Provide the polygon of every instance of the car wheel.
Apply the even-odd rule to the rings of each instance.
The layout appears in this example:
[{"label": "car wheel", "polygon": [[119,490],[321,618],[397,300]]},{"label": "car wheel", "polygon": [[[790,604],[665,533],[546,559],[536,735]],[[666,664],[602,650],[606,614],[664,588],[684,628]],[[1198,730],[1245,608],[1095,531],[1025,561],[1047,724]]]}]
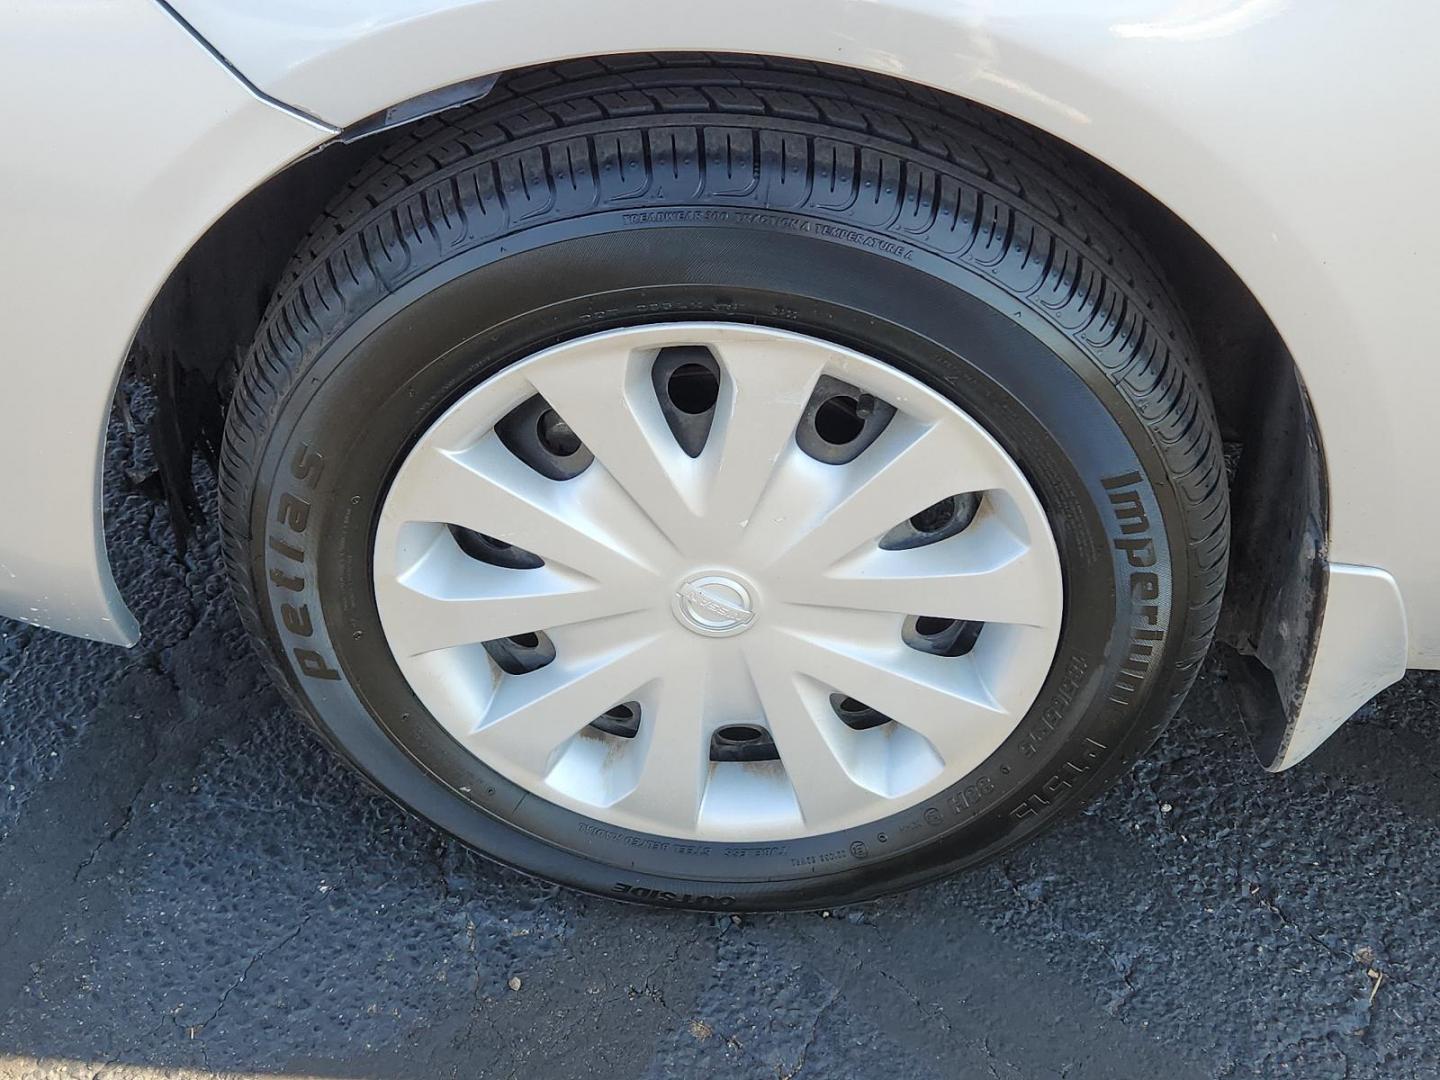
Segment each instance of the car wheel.
[{"label": "car wheel", "polygon": [[243,616],[292,701],[351,762],[395,799],[496,860],[576,887],[621,898],[700,908],[812,907],[856,900],[930,879],[998,853],[1083,801],[1150,744],[1177,707],[1204,654],[1218,613],[1228,539],[1225,477],[1216,425],[1182,317],[1077,162],[1014,123],[881,80],[858,83],[815,68],[633,61],[576,64],[508,77],[484,103],[420,125],[381,155],[334,204],[295,257],[238,376],[221,466],[226,552]]}]

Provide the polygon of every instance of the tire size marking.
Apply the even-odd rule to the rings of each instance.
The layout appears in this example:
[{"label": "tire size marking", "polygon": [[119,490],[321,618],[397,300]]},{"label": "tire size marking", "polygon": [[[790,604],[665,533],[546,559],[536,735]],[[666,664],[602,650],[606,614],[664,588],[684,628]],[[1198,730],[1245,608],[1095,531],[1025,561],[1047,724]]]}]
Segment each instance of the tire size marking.
[{"label": "tire size marking", "polygon": [[[1160,573],[1154,569],[1159,559],[1143,494],[1145,480],[1139,472],[1133,471],[1101,479],[1120,532],[1111,539],[1114,549],[1123,555],[1130,571],[1127,582],[1135,613],[1127,651],[1108,701],[1113,706],[1131,706],[1146,682],[1155,655],[1159,652],[1165,636],[1163,615],[1168,615],[1168,604],[1162,609]],[[1008,813],[1016,821],[1040,813],[1093,769],[1109,749],[1105,744],[1087,736],[1078,755],[1067,758],[1055,773]],[[1028,737],[1023,749],[1027,756],[1033,756],[1037,744],[1055,729],[1060,713],[1067,708],[1082,685],[1088,664],[1078,657],[1070,662],[1054,701],[1042,716],[1040,726]]]},{"label": "tire size marking", "polygon": [[1141,490],[1144,478],[1137,472],[1130,472],[1101,480],[1121,533],[1113,541],[1114,548],[1123,554],[1131,571],[1128,582],[1131,599],[1135,604],[1136,622],[1132,629],[1129,647],[1110,698],[1116,705],[1129,705],[1136,699],[1148,676],[1152,662],[1162,646],[1165,634],[1159,601],[1161,597],[1160,576],[1153,568],[1159,560]]},{"label": "tire size marking", "polygon": [[1091,772],[1109,748],[1104,744],[1087,736],[1078,758],[1072,758],[1064,762],[1060,769],[1022,802],[1009,811],[1011,818],[1018,820],[1037,814],[1051,805],[1065,791],[1073,787],[1073,782]]},{"label": "tire size marking", "polygon": [[[298,638],[311,639],[315,631],[315,623],[307,605],[296,597],[306,589],[304,535],[310,520],[312,503],[293,490],[281,491],[276,504],[275,523],[286,531],[282,534],[271,531],[267,544],[268,551],[286,561],[281,565],[270,565],[267,576],[272,590],[276,593],[280,620],[286,631]],[[290,465],[289,475],[303,490],[314,491],[324,466],[324,456],[301,443]],[[308,677],[334,681],[340,679],[340,673],[319,651],[307,645],[294,645],[291,653],[300,672]]]}]

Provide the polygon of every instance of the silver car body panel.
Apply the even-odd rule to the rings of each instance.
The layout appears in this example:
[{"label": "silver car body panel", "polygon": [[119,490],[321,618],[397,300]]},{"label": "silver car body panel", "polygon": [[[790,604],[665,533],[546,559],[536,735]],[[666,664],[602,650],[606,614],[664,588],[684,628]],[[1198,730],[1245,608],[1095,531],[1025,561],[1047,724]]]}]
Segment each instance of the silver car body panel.
[{"label": "silver car body panel", "polygon": [[724,5],[612,0],[177,0],[173,7],[225,62],[208,53],[166,9],[143,0],[23,1],[0,16],[0,98],[14,146],[33,148],[0,174],[4,206],[27,208],[6,225],[10,257],[0,269],[0,356],[8,370],[0,407],[0,449],[13,464],[0,478],[0,613],[108,641],[131,642],[136,630],[110,579],[98,510],[100,453],[112,391],[133,331],[166,274],[217,216],[279,168],[339,129],[425,93],[518,66],[598,53],[692,50],[762,53],[844,64],[912,80],[980,102],[1034,124],[1104,161],[1159,199],[1209,242],[1258,296],[1301,369],[1325,447],[1330,498],[1329,594],[1310,686],[1284,765],[1313,746],[1404,667],[1440,667],[1440,570],[1428,538],[1440,532],[1440,502],[1420,497],[1440,436],[1429,414],[1440,380],[1426,344],[1440,217],[1412,212],[1429,201],[1440,170],[1440,143],[1423,135],[1440,102],[1429,43],[1440,33],[1440,8],[1397,0],[1373,5],[1277,0],[1012,0],[736,0]]},{"label": "silver car body panel", "polygon": [[0,614],[103,641],[132,644],[139,630],[113,583],[100,516],[100,465],[114,388],[131,339],[154,294],[197,237],[242,194],[330,132],[259,99],[151,0],[89,0],[79,3],[21,0],[0,14],[0,121],[9,149],[0,176],[6,258],[0,262],[0,462]]}]

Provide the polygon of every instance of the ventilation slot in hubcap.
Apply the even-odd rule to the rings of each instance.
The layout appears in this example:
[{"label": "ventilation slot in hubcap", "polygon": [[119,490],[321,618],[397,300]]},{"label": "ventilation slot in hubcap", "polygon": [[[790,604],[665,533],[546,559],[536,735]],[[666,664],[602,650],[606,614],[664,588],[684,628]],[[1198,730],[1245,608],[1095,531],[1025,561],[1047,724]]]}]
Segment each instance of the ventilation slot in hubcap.
[{"label": "ventilation slot in hubcap", "polygon": [[838,718],[853,730],[862,731],[873,729],[893,722],[890,717],[851,697],[835,692],[830,697],[831,706]]},{"label": "ventilation slot in hubcap", "polygon": [[483,647],[502,672],[509,675],[523,675],[544,667],[555,659],[556,650],[548,635],[542,632],[529,632],[482,642]]},{"label": "ventilation slot in hubcap", "polygon": [[926,546],[954,536],[968,527],[975,518],[981,505],[982,494],[972,492],[950,496],[935,503],[888,530],[879,540],[879,547],[888,550],[900,550]]},{"label": "ventilation slot in hubcap", "polygon": [[762,728],[750,725],[731,725],[719,729],[712,735],[710,761],[751,762],[778,760],[779,756],[778,750],[770,734]]},{"label": "ventilation slot in hubcap", "polygon": [[465,554],[478,561],[499,567],[513,569],[536,569],[544,566],[544,559],[524,549],[483,533],[450,524],[448,528],[456,543]]},{"label": "ventilation slot in hubcap", "polygon": [[893,406],[854,386],[829,376],[822,376],[817,383],[796,430],[796,442],[806,454],[821,462],[839,465],[853,460],[879,437],[896,412]]},{"label": "ventilation slot in hubcap", "polygon": [[710,350],[702,346],[673,346],[660,349],[652,366],[652,382],[664,417],[677,442],[689,457],[698,457],[704,448],[714,421],[720,386],[720,366]]},{"label": "ventilation slot in hubcap", "polygon": [[593,455],[565,420],[539,395],[535,395],[515,408],[496,425],[495,430],[502,443],[518,458],[537,472],[549,479],[563,481],[579,476],[593,461]]},{"label": "ventilation slot in hubcap", "polygon": [[641,717],[641,708],[638,702],[631,701],[613,707],[590,723],[590,727],[607,734],[627,739],[633,739],[638,733]]},{"label": "ventilation slot in hubcap", "polygon": [[966,655],[972,650],[985,624],[977,621],[952,619],[930,616],[909,616],[902,627],[902,639],[910,648],[937,656],[954,657]]}]

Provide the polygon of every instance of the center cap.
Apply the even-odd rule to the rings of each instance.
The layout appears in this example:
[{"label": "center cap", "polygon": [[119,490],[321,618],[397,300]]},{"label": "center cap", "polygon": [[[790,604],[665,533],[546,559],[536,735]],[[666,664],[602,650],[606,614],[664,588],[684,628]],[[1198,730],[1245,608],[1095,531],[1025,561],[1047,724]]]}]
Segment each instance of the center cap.
[{"label": "center cap", "polygon": [[754,598],[750,589],[730,574],[707,573],[687,578],[676,590],[672,606],[677,617],[688,629],[707,636],[727,636],[742,632],[753,623],[755,616]]}]

